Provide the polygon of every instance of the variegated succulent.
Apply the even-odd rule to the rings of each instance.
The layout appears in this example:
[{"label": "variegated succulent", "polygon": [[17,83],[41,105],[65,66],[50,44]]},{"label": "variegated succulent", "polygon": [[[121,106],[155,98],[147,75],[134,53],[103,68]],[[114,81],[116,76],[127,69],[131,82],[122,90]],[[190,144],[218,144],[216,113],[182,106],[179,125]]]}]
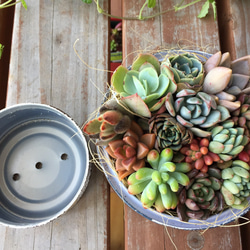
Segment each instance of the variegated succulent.
[{"label": "variegated succulent", "polygon": [[230,114],[227,108],[217,105],[216,101],[214,97],[204,92],[200,92],[196,93],[194,90],[188,89],[184,89],[176,94],[176,101],[171,93],[168,94],[165,103],[167,110],[171,116],[175,117],[178,122],[184,126],[189,128],[194,134],[200,137],[206,137],[210,135],[210,132],[206,131],[206,129],[211,127],[218,123],[223,121],[229,118]]},{"label": "variegated succulent", "polygon": [[191,53],[183,53],[173,56],[169,57],[164,60],[162,64],[163,65],[167,66],[174,75],[174,80],[177,85],[177,92],[178,92],[183,89],[191,89],[196,91],[197,93],[202,87],[204,76],[204,70],[203,65],[199,59],[193,54]]},{"label": "variegated succulent", "polygon": [[127,107],[138,115],[147,117],[151,117],[151,113],[157,110],[161,107],[164,102],[166,98],[166,94],[170,92],[173,93],[175,92],[177,88],[176,84],[172,81],[161,66],[159,60],[154,56],[150,54],[140,54],[138,58],[134,62],[132,65],[131,70],[129,70],[122,65],[118,67],[112,76],[111,82],[112,86],[116,93],[119,93],[121,97],[121,100]]}]

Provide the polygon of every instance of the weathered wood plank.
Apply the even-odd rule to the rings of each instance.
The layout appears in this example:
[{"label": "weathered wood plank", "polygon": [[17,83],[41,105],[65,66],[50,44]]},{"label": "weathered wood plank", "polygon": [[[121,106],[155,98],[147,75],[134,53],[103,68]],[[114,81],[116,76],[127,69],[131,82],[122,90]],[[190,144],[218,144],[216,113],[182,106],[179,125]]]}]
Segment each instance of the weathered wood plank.
[{"label": "weathered wood plank", "polygon": [[[246,55],[250,55],[250,32],[249,34],[250,26],[250,15],[249,17],[250,9],[250,1],[238,0],[231,0],[227,1],[223,0],[222,2],[218,2],[218,6],[219,10],[224,11],[224,14],[221,18],[220,22],[221,38],[221,42],[224,49],[224,52],[229,51],[232,57],[232,59],[236,59]],[[250,245],[250,240],[249,236],[250,232],[250,226],[249,222],[250,218],[250,211],[244,217],[246,218],[239,221],[242,223],[248,223],[245,225],[240,227],[241,230],[242,244],[243,249],[248,249]],[[231,39],[226,39],[229,37]]]},{"label": "weathered wood plank", "polygon": [[[217,23],[213,18],[213,13],[210,11],[207,17],[201,20],[197,17],[203,3],[199,3],[194,6],[187,8],[176,13],[170,11],[166,14],[147,21],[123,21],[123,54],[125,59],[124,66],[130,65],[136,52],[156,51],[162,49],[169,49],[173,48],[202,50],[210,53],[214,53],[220,49],[218,29]],[[149,221],[136,213],[126,206],[125,211],[125,249],[177,249],[190,249],[187,244],[187,237],[190,232],[171,228],[167,228]],[[240,232],[238,227],[231,227],[227,228],[216,228],[207,230],[204,234],[204,249],[213,249],[213,247],[217,249],[241,249],[241,245]],[[133,16],[137,14],[144,1],[138,1],[135,3],[123,1],[123,16]],[[153,14],[153,12],[161,12],[170,8],[175,4],[175,1],[163,1],[159,1],[155,10],[146,10],[145,14]],[[230,236],[232,241],[227,241]]]},{"label": "weathered wood plank", "polygon": [[221,43],[222,51],[225,52],[229,51],[233,59],[234,59],[250,54],[250,32],[249,34],[250,26],[250,15],[249,17],[250,9],[250,5],[249,1],[239,0],[232,1],[232,0],[226,1],[228,0],[222,0],[217,2],[218,8],[218,13],[221,13],[218,18],[219,18],[220,37]]},{"label": "weathered wood plank", "polygon": [[[13,21],[15,7],[9,7],[9,8],[1,9],[0,12],[0,43],[5,46],[4,47],[4,52],[0,61],[0,108],[4,108],[5,106],[6,98],[7,86],[8,78],[9,62],[10,58],[11,42],[12,33]],[[4,2],[5,1],[1,0],[0,3]]]},{"label": "weathered wood plank", "polygon": [[[105,71],[108,67],[109,56],[108,49],[109,23],[108,19],[97,12],[95,4],[88,5],[80,1],[71,0],[66,1],[26,1],[28,6],[27,11],[17,5],[15,17],[7,100],[8,106],[18,103],[27,102],[34,102],[50,104],[64,111],[69,115],[81,126],[89,115],[97,109],[103,99],[108,75]],[[108,249],[109,190],[106,179],[99,170],[92,166],[92,174],[87,188],[83,196],[75,206],[59,218],[46,225],[35,228],[25,229],[16,229],[0,227],[1,236],[0,248],[7,249]],[[76,49],[83,60],[89,65],[100,70],[90,69],[83,64],[74,52],[73,45],[78,38]],[[101,4],[108,10],[109,1],[104,0]]]},{"label": "weathered wood plank", "polygon": [[[123,37],[123,52],[126,65],[130,65],[134,56],[138,51],[156,51],[162,49],[194,49],[203,50],[209,53],[217,52],[220,48],[219,46],[217,22],[213,20],[213,13],[210,11],[208,16],[202,20],[197,18],[197,16],[201,8],[202,2],[177,12],[171,11],[146,21],[141,21],[127,20],[123,22],[123,31],[125,35]],[[134,17],[138,15],[141,5],[142,7],[144,1],[131,2],[123,1],[123,16],[130,17]],[[153,10],[146,8],[144,12],[144,16],[148,16],[164,11],[173,9],[173,8],[176,1],[167,0],[169,1],[159,0],[157,5]]]}]

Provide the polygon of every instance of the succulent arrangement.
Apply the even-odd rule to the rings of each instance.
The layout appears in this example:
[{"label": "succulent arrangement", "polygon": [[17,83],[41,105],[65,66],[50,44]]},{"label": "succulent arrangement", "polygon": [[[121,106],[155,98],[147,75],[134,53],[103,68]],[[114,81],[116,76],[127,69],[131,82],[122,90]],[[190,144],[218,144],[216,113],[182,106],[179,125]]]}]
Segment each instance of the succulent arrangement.
[{"label": "succulent arrangement", "polygon": [[96,144],[104,147],[111,159],[119,180],[128,188],[128,192],[132,195],[136,195],[146,209],[151,208],[161,213],[168,212],[178,216],[180,220],[187,221],[191,219],[206,220],[210,215],[218,213],[230,207],[238,209],[243,209],[247,207],[250,194],[250,91],[250,55],[231,61],[230,54],[218,52],[205,60],[200,58],[193,52],[177,52],[173,55],[167,55],[160,60],[152,54],[139,54],[129,69],[120,65],[112,75],[110,88],[112,95],[100,108],[98,115],[84,125],[83,130],[89,136],[94,139]]}]

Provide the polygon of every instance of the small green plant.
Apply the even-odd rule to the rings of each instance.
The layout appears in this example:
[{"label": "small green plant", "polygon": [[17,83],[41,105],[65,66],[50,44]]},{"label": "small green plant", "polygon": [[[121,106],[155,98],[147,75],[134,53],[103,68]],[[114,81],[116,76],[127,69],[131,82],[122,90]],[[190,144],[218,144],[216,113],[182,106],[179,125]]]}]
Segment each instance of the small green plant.
[{"label": "small green plant", "polygon": [[23,3],[22,4],[25,9],[27,9],[27,5],[25,1],[24,0],[20,0],[16,2],[13,3],[12,0],[7,0],[9,1],[5,1],[5,2],[0,4],[0,9],[10,7],[19,3]]},{"label": "small green plant", "polygon": [[[169,9],[163,11],[149,16],[143,16],[143,11],[147,5],[148,8],[154,8],[156,5],[156,0],[145,0],[145,1],[141,8],[139,12],[139,15],[135,17],[120,17],[114,16],[108,13],[103,9],[101,7],[99,3],[99,0],[94,0],[95,3],[97,7],[97,11],[101,14],[108,15],[106,16],[127,20],[134,20],[132,19],[139,20],[145,20],[156,17],[157,16],[162,15],[168,12],[173,11],[178,11],[193,5],[204,0],[195,0],[187,4],[183,4],[185,0],[181,0],[181,2],[173,7]],[[214,13],[214,17],[215,21],[217,16],[216,11],[216,1],[214,0],[206,0],[202,7],[201,11],[197,17],[200,18],[204,18],[208,13],[211,4]],[[90,0],[81,0],[85,3],[90,4],[94,1]]]},{"label": "small green plant", "polygon": [[0,45],[0,60],[3,52],[3,50],[4,46],[1,44]]}]

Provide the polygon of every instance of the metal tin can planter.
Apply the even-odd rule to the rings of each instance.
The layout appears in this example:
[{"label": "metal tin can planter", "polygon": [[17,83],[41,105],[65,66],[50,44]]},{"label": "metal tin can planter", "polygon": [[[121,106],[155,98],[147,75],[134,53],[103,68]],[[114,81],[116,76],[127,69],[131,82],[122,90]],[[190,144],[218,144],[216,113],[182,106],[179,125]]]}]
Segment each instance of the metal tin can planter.
[{"label": "metal tin can planter", "polygon": [[56,218],[70,209],[80,197],[87,186],[89,174],[89,159],[87,145],[84,137],[80,129],[73,120],[59,110],[47,105],[39,104],[19,104],[0,111],[0,173],[0,223],[12,227],[21,227],[25,228],[44,224]]},{"label": "metal tin can planter", "polygon": [[[142,54],[134,62],[130,69],[120,66],[113,75],[111,81],[113,96],[99,109],[99,116],[85,124],[83,131],[96,139],[101,164],[108,181],[123,201],[135,211],[148,219],[160,224],[186,230],[203,229],[219,226],[230,222],[246,213],[249,209],[250,180],[249,173],[250,151],[242,151],[249,146],[249,123],[241,122],[248,118],[247,113],[249,105],[244,105],[244,110],[239,109],[246,99],[242,100],[240,93],[250,95],[249,80],[249,72],[242,73],[241,84],[238,84],[238,75],[233,77],[231,67],[236,71],[241,68],[237,60],[231,64],[231,59],[220,54],[211,55],[203,52],[191,51],[164,51],[154,55]],[[241,59],[245,64],[249,56]]]}]

